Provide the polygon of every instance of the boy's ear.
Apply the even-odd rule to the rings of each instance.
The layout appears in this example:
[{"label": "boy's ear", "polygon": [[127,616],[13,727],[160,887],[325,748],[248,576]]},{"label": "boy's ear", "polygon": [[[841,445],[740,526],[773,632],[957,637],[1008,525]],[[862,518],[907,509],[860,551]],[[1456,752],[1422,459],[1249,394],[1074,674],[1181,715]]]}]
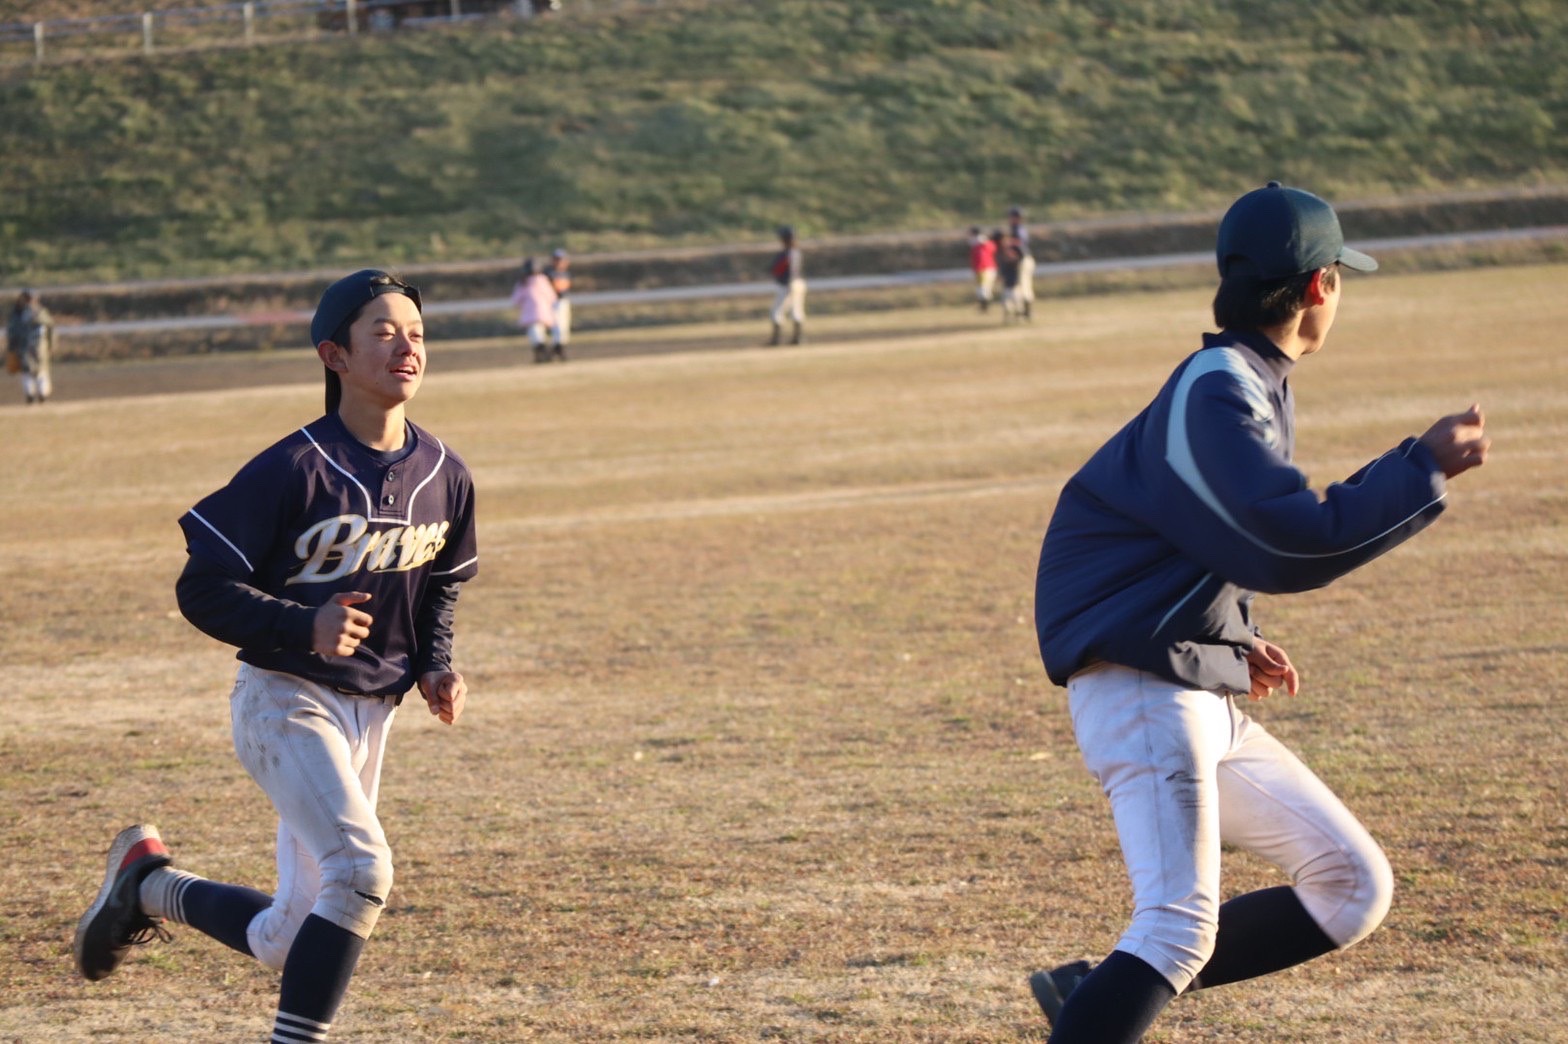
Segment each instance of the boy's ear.
[{"label": "boy's ear", "polygon": [[318,356],[326,368],[334,372],[341,373],[346,371],[347,367],[344,357],[346,350],[335,342],[327,340],[320,342],[317,346]]},{"label": "boy's ear", "polygon": [[1304,296],[1306,306],[1322,305],[1326,301],[1327,297],[1323,283],[1328,270],[1320,268],[1314,272],[1306,288]]}]

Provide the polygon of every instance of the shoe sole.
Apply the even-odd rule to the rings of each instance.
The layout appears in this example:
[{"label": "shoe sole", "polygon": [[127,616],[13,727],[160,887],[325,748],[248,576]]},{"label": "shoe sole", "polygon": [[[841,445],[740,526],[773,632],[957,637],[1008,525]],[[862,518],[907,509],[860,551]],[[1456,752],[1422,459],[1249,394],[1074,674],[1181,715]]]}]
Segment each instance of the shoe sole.
[{"label": "shoe sole", "polygon": [[114,972],[114,967],[98,976],[90,975],[83,962],[83,948],[93,920],[101,913],[132,850],[150,839],[162,844],[161,836],[156,827],[147,824],[123,829],[116,837],[109,850],[104,881],[96,898],[78,923],[73,942],[73,951],[77,971],[85,978],[94,981],[101,980]]}]

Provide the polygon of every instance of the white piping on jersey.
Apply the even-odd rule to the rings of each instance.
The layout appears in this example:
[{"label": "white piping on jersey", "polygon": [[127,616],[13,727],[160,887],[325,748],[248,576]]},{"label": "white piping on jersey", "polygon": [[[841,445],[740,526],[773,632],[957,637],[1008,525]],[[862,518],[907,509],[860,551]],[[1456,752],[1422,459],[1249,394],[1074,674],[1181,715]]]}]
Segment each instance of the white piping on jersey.
[{"label": "white piping on jersey", "polygon": [[1215,575],[1211,572],[1204,574],[1196,584],[1174,604],[1171,608],[1159,621],[1151,633],[1150,638],[1159,633],[1183,605],[1194,597]]},{"label": "white piping on jersey", "polygon": [[[1215,348],[1198,353],[1183,373],[1174,391],[1166,435],[1166,461],[1180,480],[1229,528],[1257,547],[1276,557],[1303,559],[1327,558],[1355,551],[1377,541],[1446,497],[1446,493],[1429,501],[1385,530],[1352,547],[1326,552],[1291,552],[1272,546],[1240,525],[1229,513],[1203,477],[1192,450],[1186,422],[1191,389],[1197,380],[1211,373],[1226,372],[1238,382],[1255,418],[1271,424],[1274,416],[1262,381],[1234,348]],[[1367,473],[1398,451],[1390,450],[1367,468]]]},{"label": "white piping on jersey", "polygon": [[193,508],[188,511],[189,514],[204,525],[237,555],[247,570],[254,574],[255,568],[242,551],[220,531]]},{"label": "white piping on jersey", "polygon": [[425,479],[417,485],[408,498],[407,510],[409,514],[409,522],[412,517],[412,509],[414,501],[426,485],[434,479],[441,469],[446,458],[445,445],[438,439],[431,437],[440,451],[440,455],[436,464]]},{"label": "white piping on jersey", "polygon": [[476,556],[447,570],[431,573],[431,577],[451,575],[477,562],[478,556]]},{"label": "white piping on jersey", "polygon": [[301,427],[301,431],[324,460],[356,487],[360,491],[366,502],[366,517],[368,522],[390,522],[411,525],[414,501],[419,493],[440,471],[446,458],[446,451],[443,443],[433,436],[429,436],[441,452],[438,460],[428,476],[416,487],[407,499],[403,516],[382,516],[374,514],[376,501],[363,484],[331,458],[308,430],[308,427]]}]

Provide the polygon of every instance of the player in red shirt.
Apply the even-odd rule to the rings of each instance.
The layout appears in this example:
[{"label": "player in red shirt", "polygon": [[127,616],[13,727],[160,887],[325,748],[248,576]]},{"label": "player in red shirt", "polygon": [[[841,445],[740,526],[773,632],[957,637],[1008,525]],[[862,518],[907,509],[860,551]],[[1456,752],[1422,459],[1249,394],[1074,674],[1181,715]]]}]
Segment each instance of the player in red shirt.
[{"label": "player in red shirt", "polygon": [[972,226],[969,231],[969,247],[970,265],[975,277],[978,309],[984,314],[994,298],[997,278],[997,245],[992,239],[984,234],[979,226]]}]

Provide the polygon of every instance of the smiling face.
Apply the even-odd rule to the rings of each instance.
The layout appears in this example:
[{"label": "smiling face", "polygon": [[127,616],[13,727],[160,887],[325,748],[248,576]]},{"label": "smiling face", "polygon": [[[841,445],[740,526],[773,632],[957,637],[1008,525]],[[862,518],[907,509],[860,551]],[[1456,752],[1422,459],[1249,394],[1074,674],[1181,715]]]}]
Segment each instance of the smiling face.
[{"label": "smiling face", "polygon": [[412,399],[422,383],[426,361],[423,324],[419,309],[410,298],[400,293],[386,293],[372,299],[350,326],[347,347],[326,341],[317,349],[324,364],[340,376],[344,406],[372,406],[385,410],[396,408]]}]

